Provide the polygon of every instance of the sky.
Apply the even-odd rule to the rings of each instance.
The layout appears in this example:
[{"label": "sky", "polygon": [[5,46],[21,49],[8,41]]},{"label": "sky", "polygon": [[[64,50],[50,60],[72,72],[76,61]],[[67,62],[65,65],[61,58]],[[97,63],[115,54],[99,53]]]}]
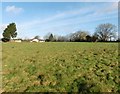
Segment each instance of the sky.
[{"label": "sky", "polygon": [[[90,32],[90,34],[93,34],[95,31],[95,29],[99,24],[110,23],[115,25],[118,26],[118,3],[116,2],[2,2],[2,15],[0,15],[0,18],[2,18],[2,22],[0,30],[1,37],[2,37],[2,33],[3,31],[9,23],[13,22],[16,23],[17,30],[18,34],[17,38],[32,38],[37,35],[39,35],[42,39],[46,34],[51,33],[52,33],[56,35],[66,35],[81,30]],[[90,0],[86,0],[88,1]]]},{"label": "sky", "polygon": [[9,2],[34,2],[32,1],[37,2],[119,2],[119,0],[2,0],[0,1]]}]

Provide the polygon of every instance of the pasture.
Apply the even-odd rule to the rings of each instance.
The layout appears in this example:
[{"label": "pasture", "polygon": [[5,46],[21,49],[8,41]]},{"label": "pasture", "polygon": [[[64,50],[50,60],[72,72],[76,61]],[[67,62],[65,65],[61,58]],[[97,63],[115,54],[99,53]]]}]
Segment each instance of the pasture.
[{"label": "pasture", "polygon": [[46,42],[44,43],[3,43],[2,46],[2,79],[3,91],[6,92],[80,92],[112,92],[120,92],[118,70],[118,43],[89,43],[61,42]]}]

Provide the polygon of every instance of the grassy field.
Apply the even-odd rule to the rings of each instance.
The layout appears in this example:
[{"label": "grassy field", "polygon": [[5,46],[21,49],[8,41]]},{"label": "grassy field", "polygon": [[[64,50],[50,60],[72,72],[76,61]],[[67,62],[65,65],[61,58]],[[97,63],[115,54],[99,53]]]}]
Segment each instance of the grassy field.
[{"label": "grassy field", "polygon": [[2,61],[3,73],[3,91],[6,92],[120,92],[118,70],[118,43],[66,43],[64,42],[60,43],[56,43],[52,42],[54,43],[3,43],[2,46],[2,50],[3,54],[2,58],[3,62]]}]

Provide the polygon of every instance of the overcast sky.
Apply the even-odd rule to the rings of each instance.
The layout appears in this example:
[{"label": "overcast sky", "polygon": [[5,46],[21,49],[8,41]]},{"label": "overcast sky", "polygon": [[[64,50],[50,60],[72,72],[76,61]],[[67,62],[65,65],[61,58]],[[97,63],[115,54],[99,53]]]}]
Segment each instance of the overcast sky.
[{"label": "overcast sky", "polygon": [[[2,2],[2,22],[1,29],[4,30],[4,29],[9,23],[14,22],[15,22],[17,26],[18,38],[23,38],[28,37],[26,38],[31,38],[37,35],[41,36],[42,37],[48,33],[50,32],[56,35],[64,35],[75,32],[81,30],[89,31],[91,35],[95,30],[96,26],[103,23],[111,23],[117,26],[118,24],[118,3],[112,2],[68,2]],[[85,0],[88,1],[90,0]],[[2,37],[2,32],[1,35]]]}]

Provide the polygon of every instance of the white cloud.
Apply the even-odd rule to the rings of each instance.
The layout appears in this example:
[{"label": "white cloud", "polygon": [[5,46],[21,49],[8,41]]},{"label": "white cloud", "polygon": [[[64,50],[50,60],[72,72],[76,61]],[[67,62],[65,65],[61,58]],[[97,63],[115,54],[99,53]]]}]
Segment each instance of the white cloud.
[{"label": "white cloud", "polygon": [[[74,19],[70,18],[73,17],[77,15],[85,15],[80,18],[82,18],[81,21],[82,19],[86,20],[86,16],[88,18],[98,17],[96,18],[99,19],[98,15],[99,16],[105,15],[105,11],[103,10],[106,10],[106,12],[109,8],[109,13],[111,13],[113,11],[111,7],[105,7],[101,8],[103,9],[98,9],[98,7],[96,6],[91,6],[91,7],[76,9],[78,10],[71,10],[62,12],[58,12],[58,14],[56,14],[47,18],[43,19],[37,19],[36,21],[36,19],[32,21],[23,23],[19,26],[21,27],[25,27],[26,29],[26,27],[31,28],[33,26],[46,24],[50,23],[54,23],[55,20],[55,22],[58,21],[60,22],[63,21],[64,18],[64,21],[69,22],[66,20],[70,20],[68,21],[73,20],[78,18],[72,18]],[[114,7],[115,10],[116,8],[116,3],[115,3],[111,5],[113,6],[112,7]],[[92,18],[91,20],[93,20]],[[92,13],[89,13],[90,12]]]},{"label": "white cloud", "polygon": [[105,12],[109,12],[118,10],[118,4],[119,3],[115,2],[113,3],[112,4],[112,5],[104,10]]},{"label": "white cloud", "polygon": [[7,24],[2,24],[1,22],[0,27],[0,32],[2,32],[7,26]]},{"label": "white cloud", "polygon": [[2,35],[3,31],[7,26],[7,24],[0,24],[0,38],[2,38]]},{"label": "white cloud", "polygon": [[19,13],[23,11],[23,8],[21,8],[14,6],[7,6],[5,10],[6,12],[11,13],[15,13],[15,14]]},{"label": "white cloud", "polygon": [[118,9],[118,3],[114,2],[112,6],[113,9]]},{"label": "white cloud", "polygon": [[[102,8],[98,9],[100,8],[96,9],[96,10],[94,14],[94,15],[98,16],[103,15],[108,15],[117,13],[118,9],[118,3],[117,2],[114,2],[110,3],[105,4],[107,3],[105,3]],[[97,8],[97,7],[96,6],[96,8]]]},{"label": "white cloud", "polygon": [[[80,8],[81,9],[76,10],[72,10],[68,11],[60,12],[54,15],[44,19],[37,19],[36,21],[36,19],[32,21],[23,23],[19,26],[21,27],[25,27],[26,29],[26,27],[30,28],[30,27],[38,25],[47,24],[47,23],[57,21],[57,20],[60,21],[63,19],[69,19],[69,17],[72,17],[76,15],[84,14],[88,12],[90,8]],[[94,9],[94,5],[92,8],[91,6],[91,9]]]},{"label": "white cloud", "polygon": [[2,25],[0,29],[3,31],[7,26],[6,25]]}]

